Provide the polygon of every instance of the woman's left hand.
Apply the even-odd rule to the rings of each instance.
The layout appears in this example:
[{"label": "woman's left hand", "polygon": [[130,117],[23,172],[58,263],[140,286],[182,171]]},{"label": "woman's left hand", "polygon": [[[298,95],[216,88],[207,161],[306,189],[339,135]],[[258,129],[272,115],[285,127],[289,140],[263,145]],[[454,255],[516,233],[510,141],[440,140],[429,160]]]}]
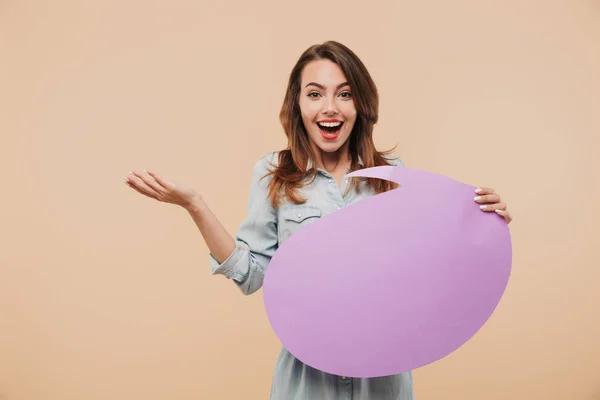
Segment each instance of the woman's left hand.
[{"label": "woman's left hand", "polygon": [[506,203],[502,202],[500,196],[491,188],[482,187],[475,190],[477,196],[473,198],[475,202],[479,203],[482,211],[489,212],[495,212],[502,216],[508,224],[512,221],[512,217],[508,211]]}]

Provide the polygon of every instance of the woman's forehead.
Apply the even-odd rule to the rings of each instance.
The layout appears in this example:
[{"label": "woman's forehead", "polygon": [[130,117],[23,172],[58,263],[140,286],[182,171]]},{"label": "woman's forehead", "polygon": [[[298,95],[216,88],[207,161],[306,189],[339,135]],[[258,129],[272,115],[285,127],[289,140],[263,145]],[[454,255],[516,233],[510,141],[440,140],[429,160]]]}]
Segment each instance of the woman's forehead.
[{"label": "woman's forehead", "polygon": [[331,88],[335,88],[347,82],[347,80],[341,68],[336,64],[328,60],[320,60],[314,61],[306,65],[302,72],[301,81],[303,88],[311,83],[315,83],[328,89]]}]

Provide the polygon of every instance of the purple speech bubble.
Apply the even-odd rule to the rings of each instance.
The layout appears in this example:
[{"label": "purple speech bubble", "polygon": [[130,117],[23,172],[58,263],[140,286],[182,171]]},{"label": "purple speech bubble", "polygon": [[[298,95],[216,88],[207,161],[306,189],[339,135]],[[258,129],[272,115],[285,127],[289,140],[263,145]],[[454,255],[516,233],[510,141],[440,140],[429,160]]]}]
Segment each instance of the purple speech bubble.
[{"label": "purple speech bubble", "polygon": [[400,188],[365,199],[330,214],[299,230],[281,245],[271,260],[264,279],[263,296],[267,316],[276,335],[288,351],[305,364],[322,371],[343,376],[367,378],[391,375],[415,369],[443,358],[467,342],[490,318],[505,291],[511,271],[512,247],[508,227],[504,219],[495,213],[484,213],[473,200],[475,188],[438,174],[401,167],[380,166],[349,173],[346,177],[371,177],[389,180],[400,184]]}]

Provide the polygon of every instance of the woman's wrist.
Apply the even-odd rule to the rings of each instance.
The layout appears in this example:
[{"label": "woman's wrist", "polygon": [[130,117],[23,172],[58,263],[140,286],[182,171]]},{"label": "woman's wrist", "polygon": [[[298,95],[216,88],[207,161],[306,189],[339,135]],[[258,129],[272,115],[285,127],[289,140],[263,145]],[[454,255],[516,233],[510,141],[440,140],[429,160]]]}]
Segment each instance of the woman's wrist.
[{"label": "woman's wrist", "polygon": [[186,205],[182,206],[189,212],[193,212],[197,213],[202,211],[206,206],[206,205],[203,199],[200,195],[195,195]]}]

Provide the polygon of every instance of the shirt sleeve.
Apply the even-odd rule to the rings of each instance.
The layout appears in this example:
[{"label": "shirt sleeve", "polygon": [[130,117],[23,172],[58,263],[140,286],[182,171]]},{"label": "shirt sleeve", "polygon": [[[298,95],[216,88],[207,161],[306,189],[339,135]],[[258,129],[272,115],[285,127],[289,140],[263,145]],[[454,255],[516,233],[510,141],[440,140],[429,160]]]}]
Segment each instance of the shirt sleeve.
[{"label": "shirt sleeve", "polygon": [[244,294],[249,295],[259,290],[263,284],[264,274],[268,264],[278,247],[278,236],[276,212],[272,206],[269,198],[267,186],[271,177],[262,178],[268,171],[268,164],[269,154],[260,159],[253,167],[247,211],[247,215],[236,232],[236,248],[220,265],[211,253],[209,255],[212,275],[219,274],[233,280]]}]

